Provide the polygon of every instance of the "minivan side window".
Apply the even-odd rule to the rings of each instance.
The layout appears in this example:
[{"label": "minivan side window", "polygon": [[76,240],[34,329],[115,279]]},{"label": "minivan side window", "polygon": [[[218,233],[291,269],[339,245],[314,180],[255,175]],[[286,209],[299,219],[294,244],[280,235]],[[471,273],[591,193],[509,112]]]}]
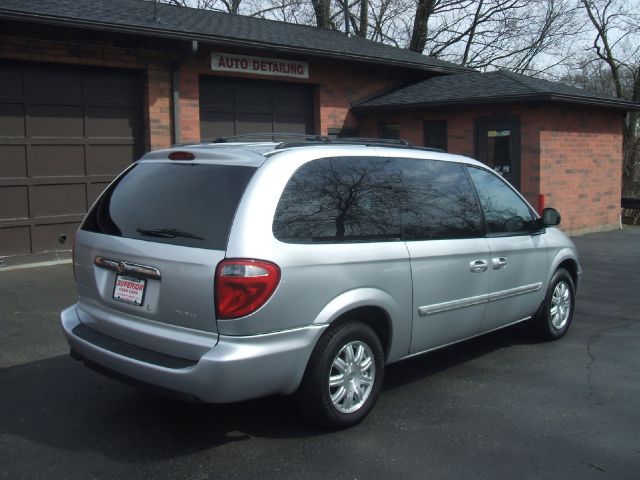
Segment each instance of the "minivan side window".
[{"label": "minivan side window", "polygon": [[287,184],[279,201],[272,227],[275,237],[284,242],[291,243],[395,241],[401,239],[401,232],[398,205],[391,186],[392,166],[390,160],[377,157],[335,157],[315,160],[304,165],[297,170]]},{"label": "minivan side window", "polygon": [[405,240],[421,240],[465,238],[482,236],[482,223],[480,210],[472,187],[461,166],[455,163],[433,160],[402,159],[399,163],[401,183],[393,185],[401,205],[401,216]]},{"label": "minivan side window", "polygon": [[474,184],[480,200],[485,218],[488,234],[518,234],[530,232],[533,228],[533,221],[530,209],[522,199],[497,175],[480,168],[468,167],[468,171]]}]

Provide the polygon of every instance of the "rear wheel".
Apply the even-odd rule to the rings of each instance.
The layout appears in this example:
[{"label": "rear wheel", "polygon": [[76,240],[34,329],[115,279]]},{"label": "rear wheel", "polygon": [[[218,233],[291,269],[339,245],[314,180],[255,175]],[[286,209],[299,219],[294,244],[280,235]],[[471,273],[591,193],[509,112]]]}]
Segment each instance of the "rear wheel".
[{"label": "rear wheel", "polygon": [[538,335],[543,339],[548,340],[554,340],[562,337],[567,332],[572,320],[575,303],[575,289],[572,277],[567,270],[560,268],[554,274],[551,281],[543,304],[534,321],[534,326]]},{"label": "rear wheel", "polygon": [[320,339],[312,354],[300,388],[297,394],[297,400],[302,412],[315,423],[326,428],[344,428],[357,424],[370,412],[379,394],[384,374],[384,355],[381,343],[375,332],[368,326],[360,322],[350,321],[329,329]]}]

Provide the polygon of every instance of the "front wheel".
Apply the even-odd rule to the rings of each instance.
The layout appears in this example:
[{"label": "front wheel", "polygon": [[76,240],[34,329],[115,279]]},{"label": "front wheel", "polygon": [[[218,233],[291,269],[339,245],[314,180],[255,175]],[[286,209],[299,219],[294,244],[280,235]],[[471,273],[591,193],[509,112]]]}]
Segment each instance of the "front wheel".
[{"label": "front wheel", "polygon": [[560,268],[554,274],[552,278],[544,301],[539,312],[534,319],[534,325],[537,332],[542,339],[549,340],[553,340],[558,339],[565,335],[572,321],[575,304],[575,288],[573,280],[571,276],[567,270]]},{"label": "front wheel", "polygon": [[384,357],[383,348],[377,334],[368,326],[360,322],[350,321],[330,328],[320,339],[312,354],[300,388],[297,394],[297,400],[302,412],[315,423],[326,428],[345,428],[357,424],[370,412],[379,394],[384,374]]}]

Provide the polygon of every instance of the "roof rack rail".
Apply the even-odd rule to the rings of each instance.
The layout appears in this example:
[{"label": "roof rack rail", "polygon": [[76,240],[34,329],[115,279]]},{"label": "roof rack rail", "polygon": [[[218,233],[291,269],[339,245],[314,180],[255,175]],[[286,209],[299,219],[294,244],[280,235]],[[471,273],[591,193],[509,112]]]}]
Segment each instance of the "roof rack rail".
[{"label": "roof rack rail", "polygon": [[[356,145],[386,147],[405,148],[417,149],[426,151],[441,152],[445,152],[445,150],[429,147],[416,146],[407,140],[401,139],[368,138],[366,137],[346,137],[330,138],[324,135],[277,132],[265,132],[263,133],[252,133],[221,137],[211,140],[202,140],[202,143],[211,143],[218,144],[239,141],[261,141],[256,139],[278,143],[274,148],[279,150],[282,149],[300,147],[318,145]],[[290,138],[293,141],[285,141]]]},{"label": "roof rack rail", "polygon": [[321,141],[293,142],[285,142],[281,143],[274,148],[278,149],[282,149],[307,146],[316,145],[355,145],[372,146],[385,147],[408,148],[416,148],[413,144],[405,140],[399,139],[384,139],[376,138],[354,137],[344,137],[340,138],[334,138]]},{"label": "roof rack rail", "polygon": [[340,137],[333,139],[331,139],[331,143],[336,144],[356,144],[388,146],[396,146],[413,147],[413,144],[403,139],[370,138],[364,137]]},{"label": "roof rack rail", "polygon": [[288,138],[297,139],[319,143],[329,143],[329,138],[325,136],[314,134],[287,133],[273,132],[266,132],[264,133],[256,133],[242,134],[224,137],[219,137],[210,141],[210,143],[226,143],[239,140],[256,138],[265,139],[269,139],[274,142],[284,141],[281,139]]}]

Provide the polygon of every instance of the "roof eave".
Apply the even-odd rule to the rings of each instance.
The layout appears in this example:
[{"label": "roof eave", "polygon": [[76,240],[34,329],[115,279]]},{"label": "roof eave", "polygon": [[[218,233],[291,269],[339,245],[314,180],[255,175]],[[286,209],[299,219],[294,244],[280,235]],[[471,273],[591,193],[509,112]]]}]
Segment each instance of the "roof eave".
[{"label": "roof eave", "polygon": [[635,103],[622,100],[613,99],[609,100],[605,99],[586,98],[578,96],[544,93],[546,94],[539,94],[478,98],[459,99],[450,101],[430,102],[401,103],[382,105],[357,105],[352,108],[354,113],[364,113],[394,110],[406,110],[424,108],[435,108],[452,106],[475,105],[501,103],[532,102],[536,101],[559,102],[614,109],[625,111],[634,110],[640,110],[640,104]]},{"label": "roof eave", "polygon": [[14,10],[0,9],[0,20],[11,20],[76,28],[83,28],[114,33],[124,33],[162,39],[189,41],[195,40],[205,44],[251,48],[261,50],[274,50],[284,53],[302,54],[325,58],[330,58],[382,65],[402,67],[437,73],[468,73],[473,70],[466,67],[435,65],[430,65],[414,62],[342,53],[319,49],[297,47],[278,44],[244,40],[238,38],[190,33],[151,28],[101,22],[20,12]]}]

